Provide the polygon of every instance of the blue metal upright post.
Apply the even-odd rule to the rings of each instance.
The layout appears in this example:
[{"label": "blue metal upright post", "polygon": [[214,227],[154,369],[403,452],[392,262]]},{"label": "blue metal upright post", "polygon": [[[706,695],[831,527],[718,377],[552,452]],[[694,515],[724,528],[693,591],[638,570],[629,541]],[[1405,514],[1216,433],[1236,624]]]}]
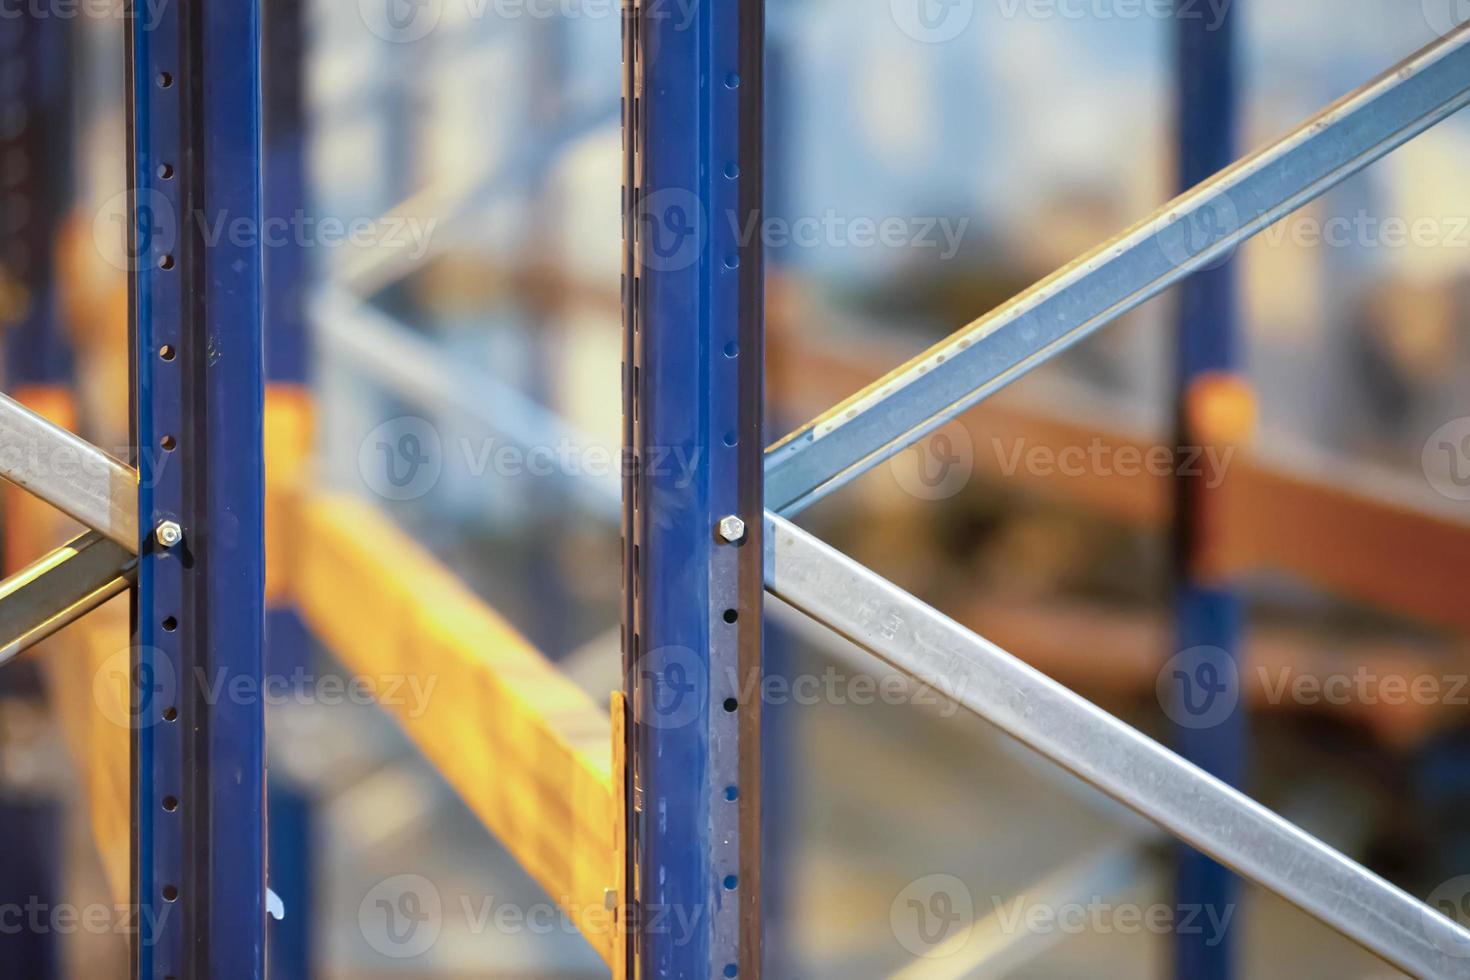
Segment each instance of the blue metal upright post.
[{"label": "blue metal upright post", "polygon": [[[262,179],[264,215],[282,228],[295,228],[307,209],[306,128],[304,97],[306,9],[298,0],[262,0],[262,63],[264,75],[262,117],[264,154]],[[311,282],[305,252],[293,235],[283,234],[274,237],[263,258],[265,289],[262,300],[268,332],[265,338],[266,375],[271,385],[306,385],[309,373],[305,294]]]},{"label": "blue metal upright post", "polygon": [[[72,169],[72,23],[63,19],[14,10],[0,20],[0,98],[0,160],[0,327],[3,331],[7,394],[59,424],[73,426],[72,351],[60,324],[55,245],[65,214]],[[7,771],[0,789],[0,835],[7,843],[7,858],[0,870],[0,903],[5,908],[60,908],[65,874],[65,808],[54,792]],[[0,930],[0,962],[6,975],[44,980],[62,976],[63,956],[56,930],[35,928],[26,917]],[[45,506],[14,486],[5,486],[4,491],[5,574],[14,572],[54,545],[35,527],[34,508]],[[0,699],[6,711],[44,703],[43,679],[35,661],[21,660],[0,671]]]},{"label": "blue metal upright post", "polygon": [[264,773],[262,675],[263,589],[263,373],[261,280],[259,15],[256,0],[222,3],[182,0],[129,17],[129,133],[134,166],[130,187],[135,448],[139,469],[140,560],[134,610],[133,889],[141,921],[159,922],[156,934],[134,944],[134,975],[141,978],[261,978],[265,960]]},{"label": "blue metal upright post", "polygon": [[[788,914],[793,902],[803,782],[800,770],[799,708],[786,699],[762,706],[762,863],[763,962],[769,974],[788,977],[797,973],[795,951],[801,922]],[[768,5],[764,81],[766,158],[763,215],[790,228],[794,215],[798,148],[793,145],[799,132],[795,122],[797,100],[795,34],[800,28],[798,11],[789,3]],[[791,684],[800,663],[801,642],[793,631],[768,620],[765,625],[763,662],[765,674]],[[792,275],[790,250],[771,248],[764,255],[768,274]],[[770,445],[801,420],[774,417],[774,407],[767,415],[763,445]]]},{"label": "blue metal upright post", "polygon": [[705,0],[675,9],[647,2],[628,4],[625,30],[625,443],[630,457],[624,495],[624,650],[629,700],[629,976],[648,978],[758,977],[760,973],[760,708],[762,597],[762,457],[763,289],[760,235],[747,233],[761,217],[764,0]]},{"label": "blue metal upright post", "polygon": [[[306,7],[298,0],[261,0],[262,74],[262,213],[279,228],[295,228],[308,210],[304,81],[306,46]],[[314,897],[314,798],[311,788],[294,779],[284,766],[270,769],[267,791],[269,885],[284,905],[284,918],[268,920],[267,959],[269,976],[282,980],[304,980],[313,973],[312,908]],[[310,413],[306,307],[310,282],[306,249],[291,235],[273,240],[263,255],[264,353],[268,412],[290,416]],[[267,596],[264,670],[273,679],[294,679],[308,673],[313,642],[290,596]],[[287,478],[297,465],[294,426],[269,433],[267,467],[280,467],[273,479]]]},{"label": "blue metal upright post", "polygon": [[[0,20],[0,118],[8,121],[0,127],[0,329],[4,332],[6,392],[31,408],[65,424],[70,423],[72,356],[58,322],[55,241],[65,209],[70,165],[70,22],[13,10]],[[0,783],[0,835],[7,843],[7,857],[0,869],[0,907],[17,910],[60,908],[62,900],[65,813],[62,799],[43,785],[31,786],[8,767]],[[0,963],[5,975],[47,980],[62,976],[63,958],[57,930],[32,927],[28,918],[14,915],[0,931]],[[33,502],[16,487],[5,487],[6,575],[19,569],[51,545],[27,527]],[[0,712],[44,703],[44,688],[36,662],[22,659],[0,672]]]},{"label": "blue metal upright post", "polygon": [[[1236,154],[1236,85],[1233,44],[1238,11],[1232,4],[1218,22],[1191,12],[1189,3],[1176,6],[1178,102],[1179,187],[1190,189],[1234,161]],[[1218,533],[1204,481],[1189,476],[1182,467],[1176,482],[1175,539],[1177,651],[1200,651],[1198,659],[1212,670],[1229,671],[1225,696],[1239,695],[1237,655],[1243,614],[1239,596],[1204,570],[1201,563],[1210,544],[1209,535]],[[1179,288],[1176,377],[1179,411],[1176,428],[1179,447],[1201,446],[1213,436],[1202,428],[1196,411],[1210,388],[1229,383],[1239,364],[1236,269],[1230,260],[1186,279]],[[1245,777],[1245,709],[1235,700],[1224,710],[1189,719],[1175,728],[1176,748],[1188,759],[1234,786]],[[1181,914],[1205,921],[1209,910],[1222,917],[1239,899],[1238,881],[1232,873],[1208,857],[1181,844],[1177,854],[1176,905]],[[1233,935],[1181,928],[1176,934],[1176,976],[1190,980],[1225,980],[1233,971]]]}]

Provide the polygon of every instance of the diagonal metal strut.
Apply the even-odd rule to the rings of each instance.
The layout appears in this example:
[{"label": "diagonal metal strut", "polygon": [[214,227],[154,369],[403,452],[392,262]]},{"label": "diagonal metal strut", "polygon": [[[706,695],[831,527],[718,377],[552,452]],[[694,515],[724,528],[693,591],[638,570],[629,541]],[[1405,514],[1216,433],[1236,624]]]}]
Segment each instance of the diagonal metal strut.
[{"label": "diagonal metal strut", "polygon": [[788,517],[896,453],[1038,365],[1212,261],[1470,102],[1470,28],[1467,24],[1331,106],[1280,141],[1239,162],[1160,209],[1156,213],[905,364],[773,446],[766,460],[766,506]]},{"label": "diagonal metal strut", "polygon": [[0,394],[0,476],[47,502],[79,522],[136,554],[139,548],[138,519],[138,471],[67,430],[56,425],[7,396]]},{"label": "diagonal metal strut", "polygon": [[1470,932],[1204,771],[775,514],[767,512],[765,579],[768,591],[914,678],[933,686],[1002,730],[1206,854],[1289,901],[1401,969],[1420,977],[1470,977]]},{"label": "diagonal metal strut", "polygon": [[89,531],[0,583],[0,665],[129,588],[136,556],[127,549],[94,531]]}]

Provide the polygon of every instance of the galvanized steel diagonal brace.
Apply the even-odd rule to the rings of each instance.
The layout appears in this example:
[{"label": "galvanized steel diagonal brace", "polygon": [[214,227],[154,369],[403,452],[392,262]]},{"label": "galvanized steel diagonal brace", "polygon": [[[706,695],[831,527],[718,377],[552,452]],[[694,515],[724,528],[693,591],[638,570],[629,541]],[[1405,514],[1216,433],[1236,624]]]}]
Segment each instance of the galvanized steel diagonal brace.
[{"label": "galvanized steel diagonal brace", "polygon": [[1163,207],[1149,218],[1050,276],[1005,305],[979,319],[793,433],[769,451],[766,463],[766,507],[788,517],[898,452],[1040,364],[1212,261],[1470,102],[1470,29],[1467,25],[1334,104],[1278,142],[1241,161]]},{"label": "galvanized steel diagonal brace", "polygon": [[1294,904],[1401,969],[1421,977],[1470,977],[1470,932],[1191,763],[797,527],[768,511],[766,515],[766,584],[768,591],[910,676],[948,694],[966,708],[1191,845]]}]

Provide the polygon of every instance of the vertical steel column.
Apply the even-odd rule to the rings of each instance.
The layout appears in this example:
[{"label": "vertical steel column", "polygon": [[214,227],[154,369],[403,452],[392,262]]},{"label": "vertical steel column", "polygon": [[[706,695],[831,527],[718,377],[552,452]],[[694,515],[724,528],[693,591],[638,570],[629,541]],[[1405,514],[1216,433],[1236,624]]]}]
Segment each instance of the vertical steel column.
[{"label": "vertical steel column", "polygon": [[756,223],[761,218],[763,0],[700,0],[680,6],[633,0],[625,8],[625,364],[625,439],[629,460],[624,496],[625,602],[624,650],[630,710],[628,745],[630,975],[648,978],[755,977],[760,976],[759,733],[762,606],[762,452],[763,294],[761,245]]},{"label": "vertical steel column", "polygon": [[[299,0],[261,0],[262,140],[262,213],[278,229],[296,229],[307,208],[305,102],[306,8]],[[267,466],[273,480],[287,480],[298,464],[300,425],[309,425],[310,405],[306,304],[309,281],[307,254],[295,234],[287,232],[271,239],[262,256],[267,432]],[[309,787],[303,786],[278,765],[269,771],[267,798],[269,886],[285,908],[284,918],[267,920],[267,967],[269,975],[294,980],[312,975],[312,905],[314,893],[313,839],[315,802]],[[313,644],[294,604],[271,588],[267,597],[263,664],[267,676],[277,679],[296,678],[308,669]]]},{"label": "vertical steel column", "polygon": [[[133,888],[143,921],[160,922],[152,941],[135,944],[134,975],[143,978],[257,978],[263,976],[265,899],[262,661],[263,601],[263,508],[259,21],[257,0],[180,0],[146,12],[129,4],[129,130],[133,159],[131,321],[135,381],[134,438],[140,474],[139,515],[143,537],[134,612]],[[177,522],[183,538],[167,546],[151,530],[164,521]]]},{"label": "vertical steel column", "polygon": [[[794,951],[802,923],[789,913],[793,904],[803,780],[799,749],[801,709],[787,698],[762,705],[762,871],[763,964],[773,976],[791,976],[797,972]],[[801,12],[788,3],[768,5],[765,44],[764,110],[765,152],[763,215],[789,228],[795,216],[798,161],[796,34],[801,28]],[[802,642],[792,630],[769,618],[765,624],[763,666],[766,677],[781,678],[789,688],[800,665]],[[764,255],[767,275],[785,276],[794,273],[790,246],[770,249]],[[769,412],[762,444],[768,447],[803,420],[796,418],[773,418]],[[808,644],[805,656],[813,655]]]},{"label": "vertical steel column", "polygon": [[[19,14],[0,18],[0,117],[8,121],[0,127],[0,318],[5,354],[5,394],[68,430],[76,427],[75,401],[72,391],[74,356],[60,322],[60,292],[55,257],[57,236],[69,204],[72,164],[72,21],[59,18]],[[19,570],[58,542],[46,540],[33,515],[49,507],[15,485],[0,488],[5,510],[4,566],[7,573]]]},{"label": "vertical steel column", "polygon": [[264,155],[262,180],[264,215],[280,229],[272,235],[271,247],[263,255],[265,286],[262,302],[268,331],[265,338],[266,375],[270,385],[305,385],[309,375],[306,320],[306,292],[310,285],[305,252],[292,232],[307,209],[306,140],[304,90],[306,10],[298,0],[261,0],[263,93],[262,124]]},{"label": "vertical steel column", "polygon": [[[1203,569],[1212,535],[1219,532],[1203,480],[1187,475],[1182,465],[1177,478],[1175,515],[1176,649],[1190,681],[1211,686],[1214,692],[1173,688],[1176,748],[1191,761],[1230,784],[1239,786],[1245,774],[1245,715],[1240,704],[1214,701],[1239,692],[1236,660],[1242,621],[1241,598]],[[1233,39],[1238,13],[1233,4],[1217,24],[1182,2],[1176,6],[1178,102],[1179,187],[1189,189],[1231,163],[1236,157],[1236,86]],[[1186,279],[1179,288],[1176,367],[1178,447],[1203,446],[1215,436],[1201,424],[1201,406],[1229,389],[1239,362],[1236,266],[1228,260]],[[1239,899],[1238,879],[1223,866],[1187,846],[1179,845],[1176,872],[1176,908],[1215,909],[1221,914]],[[1216,937],[1201,931],[1180,930],[1176,935],[1176,974],[1190,980],[1223,980],[1233,974],[1233,936]]]},{"label": "vertical steel column", "polygon": [[[0,139],[0,329],[4,332],[6,394],[62,424],[72,425],[71,353],[57,319],[55,241],[65,208],[70,166],[70,21],[15,10],[0,18]],[[44,780],[26,780],[23,765],[5,773],[0,790],[0,837],[6,841],[7,857],[0,871],[0,904],[19,911],[38,905],[45,913],[59,908],[62,901],[65,807]],[[61,944],[55,930],[33,928],[24,913],[0,931],[0,962],[6,975],[48,980],[62,976]],[[35,511],[48,506],[9,484],[0,490],[5,506],[5,574],[16,571],[47,549],[48,542],[30,526]],[[0,712],[40,709],[46,697],[37,663],[24,659],[0,670]]]},{"label": "vertical steel column", "polygon": [[0,128],[0,324],[5,330],[7,393],[35,408],[24,395],[37,390],[64,392],[71,385],[72,353],[56,322],[55,239],[66,209],[71,165],[70,21],[54,17],[35,17],[24,14],[0,18],[0,105],[8,124]]}]

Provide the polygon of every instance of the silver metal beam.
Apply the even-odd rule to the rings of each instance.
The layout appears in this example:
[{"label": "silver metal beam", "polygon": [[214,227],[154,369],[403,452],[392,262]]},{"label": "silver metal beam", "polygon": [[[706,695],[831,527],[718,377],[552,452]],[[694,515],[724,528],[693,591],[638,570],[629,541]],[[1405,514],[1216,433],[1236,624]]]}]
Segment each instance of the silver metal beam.
[{"label": "silver metal beam", "polygon": [[766,465],[766,506],[787,517],[908,446],[983,399],[1186,276],[1229,253],[1236,246],[1470,102],[1470,28],[1464,26],[1333,105],[1277,143],[1241,161],[1160,209],[1152,216],[1059,271],[830,410],[770,449]]},{"label": "silver metal beam", "polygon": [[0,476],[56,507],[64,513],[134,553],[139,549],[137,471],[63,428],[56,425],[0,393]]},{"label": "silver metal beam", "polygon": [[[549,409],[487,372],[460,363],[413,330],[372,305],[336,287],[325,287],[314,300],[312,306],[315,335],[321,347],[335,361],[346,361],[369,373],[371,381],[423,410],[433,410],[504,437],[522,447],[567,445],[582,448],[597,446],[597,441]],[[607,471],[567,478],[570,489],[593,514],[616,522],[620,516],[621,489],[617,472]]]},{"label": "silver metal beam", "polygon": [[1219,780],[785,520],[767,512],[766,582],[768,590],[912,677],[949,693],[957,702],[1189,844],[1292,903],[1399,968],[1419,977],[1470,977],[1470,932]]},{"label": "silver metal beam", "polygon": [[0,665],[127,589],[136,556],[127,549],[94,531],[89,531],[0,583]]}]

